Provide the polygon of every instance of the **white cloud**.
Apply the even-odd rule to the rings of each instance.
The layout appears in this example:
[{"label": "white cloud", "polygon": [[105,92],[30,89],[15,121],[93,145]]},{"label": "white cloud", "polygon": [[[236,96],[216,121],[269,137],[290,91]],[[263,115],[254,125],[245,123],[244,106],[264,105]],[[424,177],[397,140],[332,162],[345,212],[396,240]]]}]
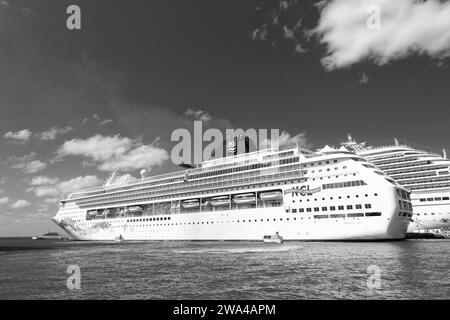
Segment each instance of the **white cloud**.
[{"label": "white cloud", "polygon": [[98,124],[100,125],[104,125],[110,123],[114,122],[113,121],[112,119],[106,119],[102,121]]},{"label": "white cloud", "polygon": [[9,197],[4,197],[0,198],[0,205],[9,203],[10,200]]},{"label": "white cloud", "polygon": [[361,74],[360,72],[360,77],[361,75],[359,82],[359,84],[367,84],[369,80],[369,78],[367,74],[363,72]]},{"label": "white cloud", "polygon": [[44,199],[44,202],[47,204],[53,204],[58,202],[58,199],[56,198],[48,198]]},{"label": "white cloud", "polygon": [[[347,67],[362,61],[371,61],[378,65],[382,65],[414,54],[425,55],[438,59],[450,56],[450,1],[444,2],[436,0],[421,1],[413,0],[335,0],[327,3],[321,7],[321,16],[315,32],[320,38],[322,43],[326,44],[328,51],[322,62],[325,68],[329,70]],[[380,10],[380,29],[368,28],[368,23],[374,22],[375,11],[371,11],[376,5]]]},{"label": "white cloud", "polygon": [[10,164],[11,168],[16,169],[22,170],[24,173],[28,174],[35,173],[42,170],[47,167],[46,163],[39,160],[35,159],[36,155],[36,153],[32,152],[30,153],[20,157],[16,156],[13,156],[9,157],[8,162]]},{"label": "white cloud", "polygon": [[21,13],[24,15],[29,16],[33,14],[35,12],[29,8],[23,7],[25,8],[21,8]]},{"label": "white cloud", "polygon": [[30,185],[35,186],[49,185],[54,184],[58,182],[58,179],[56,178],[49,178],[45,176],[36,176],[38,177],[33,177],[30,183]]},{"label": "white cloud", "polygon": [[[111,119],[103,119],[96,113],[94,113],[91,117],[98,121],[98,125],[105,125],[113,122],[115,120]],[[83,126],[88,120],[88,118],[84,118],[82,122]]]},{"label": "white cloud", "polygon": [[32,133],[31,131],[27,129],[25,129],[15,132],[10,131],[4,134],[4,138],[8,139],[13,142],[25,144],[29,139],[31,137]]},{"label": "white cloud", "polygon": [[55,140],[56,136],[58,135],[62,135],[72,130],[73,130],[73,128],[69,126],[68,126],[64,128],[53,127],[50,129],[41,133],[38,133],[37,136],[42,140]]},{"label": "white cloud", "polygon": [[78,190],[99,186],[102,182],[98,177],[92,175],[88,175],[86,176],[82,176],[64,181],[59,182],[57,185],[58,190],[63,194],[67,194]]},{"label": "white cloud", "polygon": [[40,185],[42,186],[32,187],[26,190],[29,191],[33,191],[37,197],[57,197],[61,194],[60,193],[57,187],[53,185]]},{"label": "white cloud", "polygon": [[12,203],[11,208],[16,209],[18,209],[26,207],[30,205],[30,202],[26,201],[27,200],[19,199],[21,200],[17,200],[13,205]]},{"label": "white cloud", "polygon": [[103,136],[98,134],[87,139],[74,139],[67,141],[57,149],[58,158],[69,156],[83,156],[89,161],[95,163],[98,169],[104,171],[112,171],[118,169],[124,171],[130,171],[134,169],[139,169],[144,168],[149,169],[154,166],[162,164],[166,160],[170,158],[167,151],[154,145],[145,145],[138,139],[132,139],[124,137],[120,137],[120,135],[110,136]]},{"label": "white cloud", "polygon": [[5,1],[6,0],[1,0],[0,3],[2,5],[6,7],[9,7],[10,6],[9,2]]},{"label": "white cloud", "polygon": [[298,145],[300,147],[309,148],[310,146],[306,137],[306,132],[303,132],[298,134],[294,136],[292,136],[288,133],[284,131],[282,133],[279,138],[279,143],[280,147],[293,147]]},{"label": "white cloud", "polygon": [[[291,147],[296,147],[296,146],[304,148],[310,148],[311,146],[306,137],[306,132],[303,132],[298,134],[294,136],[292,136],[284,130],[280,135],[278,140],[278,144],[280,148]],[[259,145],[260,145],[259,149],[264,149],[271,146],[271,140],[269,137],[269,139],[261,141]]]},{"label": "white cloud", "polygon": [[185,113],[186,116],[190,116],[198,120],[200,120],[206,122],[211,121],[212,119],[211,115],[207,112],[202,110],[195,110],[191,108],[188,108]]},{"label": "white cloud", "polygon": [[51,178],[44,176],[40,176],[34,177],[29,183],[30,187],[26,190],[29,192],[33,192],[37,197],[46,198],[43,202],[50,203],[55,203],[60,199],[75,191],[98,186],[102,184],[102,180],[101,180],[96,176],[90,175],[85,176],[81,176],[74,178],[62,181],[58,178]]}]

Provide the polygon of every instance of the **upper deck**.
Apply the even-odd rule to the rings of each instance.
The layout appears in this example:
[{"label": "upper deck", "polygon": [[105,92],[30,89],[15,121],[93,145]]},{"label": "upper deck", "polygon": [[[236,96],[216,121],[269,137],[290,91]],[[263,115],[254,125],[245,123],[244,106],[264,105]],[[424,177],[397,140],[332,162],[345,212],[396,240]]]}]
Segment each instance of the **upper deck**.
[{"label": "upper deck", "polygon": [[[70,200],[88,198],[110,194],[122,193],[142,189],[161,189],[161,187],[169,186],[202,179],[201,183],[218,182],[223,180],[250,177],[268,175],[277,172],[300,171],[299,163],[307,162],[326,157],[340,157],[337,155],[331,155],[328,153],[314,153],[308,150],[300,148],[294,148],[292,149],[277,150],[271,149],[257,151],[240,155],[206,161],[199,167],[145,178],[132,180],[120,185],[105,185],[72,193],[66,200]],[[350,157],[350,155],[341,153],[341,156]],[[352,154],[351,157],[357,157]]]}]

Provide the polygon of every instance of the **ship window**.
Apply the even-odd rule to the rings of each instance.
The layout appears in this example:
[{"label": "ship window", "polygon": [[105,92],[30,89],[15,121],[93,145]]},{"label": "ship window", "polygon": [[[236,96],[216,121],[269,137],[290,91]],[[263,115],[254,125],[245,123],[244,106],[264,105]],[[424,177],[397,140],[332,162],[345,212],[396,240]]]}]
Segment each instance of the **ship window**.
[{"label": "ship window", "polygon": [[319,210],[319,207],[315,207],[314,210],[316,212],[320,211]]},{"label": "ship window", "polygon": [[372,208],[371,207],[371,204],[365,204],[365,208],[368,209]]},{"label": "ship window", "polygon": [[381,216],[381,212],[368,212],[364,214],[366,215],[364,216],[368,217],[377,216]]},{"label": "ship window", "polygon": [[347,214],[347,217],[354,217],[352,218],[357,217],[362,217],[365,215],[362,213],[350,213],[352,214]]},{"label": "ship window", "polygon": [[327,207],[322,207],[322,211],[327,211]]},{"label": "ship window", "polygon": [[344,210],[344,206],[338,206],[338,210]]},{"label": "ship window", "polygon": [[450,197],[444,197],[441,199],[445,200],[449,200],[450,198]]},{"label": "ship window", "polygon": [[307,208],[306,210],[307,212],[311,212],[312,211],[311,208]]},{"label": "ship window", "polygon": [[350,210],[354,209],[353,208],[353,206],[351,205],[347,205],[347,209]]},{"label": "ship window", "polygon": [[300,208],[299,211],[301,213],[305,212],[304,211],[304,208]]},{"label": "ship window", "polygon": [[336,207],[335,209],[335,206],[330,206],[330,211],[335,211]]},{"label": "ship window", "polygon": [[359,204],[355,206],[357,210],[358,209],[362,209],[362,205]]},{"label": "ship window", "polygon": [[297,213],[297,209],[292,209],[292,213]]}]

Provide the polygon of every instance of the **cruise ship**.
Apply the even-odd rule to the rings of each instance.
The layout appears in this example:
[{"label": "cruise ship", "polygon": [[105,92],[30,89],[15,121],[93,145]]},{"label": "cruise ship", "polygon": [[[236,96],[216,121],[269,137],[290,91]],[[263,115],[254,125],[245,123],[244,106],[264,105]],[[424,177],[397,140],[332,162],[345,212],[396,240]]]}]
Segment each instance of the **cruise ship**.
[{"label": "cruise ship", "polygon": [[445,148],[442,155],[418,149],[406,144],[400,144],[396,138],[391,145],[375,147],[366,145],[366,143],[358,143],[349,135],[347,141],[341,144],[375,165],[400,184],[411,191],[411,197],[413,208],[413,222],[409,225],[408,232],[417,232],[422,230],[435,229],[450,229],[450,159],[448,161]]},{"label": "cruise ship", "polygon": [[327,146],[318,152],[312,152],[298,147],[284,150],[267,149],[205,161],[197,166],[171,173],[138,179],[119,185],[108,183],[100,187],[74,192],[60,202],[60,209],[52,219],[72,237],[81,240],[113,240],[119,238],[126,240],[239,240],[262,241],[266,234],[279,234],[285,240],[328,240],[332,241],[351,240],[383,240],[404,239],[412,214],[410,192],[363,158],[350,152],[343,152]]}]

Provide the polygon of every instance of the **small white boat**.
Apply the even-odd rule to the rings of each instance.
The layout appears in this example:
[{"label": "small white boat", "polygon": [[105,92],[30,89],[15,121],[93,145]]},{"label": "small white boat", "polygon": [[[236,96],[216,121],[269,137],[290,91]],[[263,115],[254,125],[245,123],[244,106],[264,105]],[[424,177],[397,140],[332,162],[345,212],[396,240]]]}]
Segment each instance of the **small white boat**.
[{"label": "small white boat", "polygon": [[87,212],[90,217],[96,216],[98,214],[97,210],[91,210]]},{"label": "small white boat", "polygon": [[214,206],[218,206],[229,205],[230,201],[229,197],[227,196],[220,196],[211,199],[211,205]]},{"label": "small white boat", "polygon": [[234,196],[233,198],[233,202],[236,204],[243,204],[254,203],[256,199],[255,194],[253,193],[245,193],[247,194],[242,194]]},{"label": "small white boat", "polygon": [[133,207],[129,207],[128,210],[129,213],[141,213],[143,210],[144,209],[140,206],[131,206]]},{"label": "small white boat", "polygon": [[263,238],[263,242],[268,243],[272,243],[281,244],[285,241],[284,240],[276,231],[276,234],[274,235],[265,235]]},{"label": "small white boat", "polygon": [[200,203],[198,199],[193,199],[189,200],[186,200],[182,202],[182,207],[186,209],[194,208],[198,208],[200,205]]},{"label": "small white boat", "polygon": [[126,240],[120,235],[117,237],[115,237],[114,241],[117,242],[123,242]]},{"label": "small white boat", "polygon": [[69,238],[65,236],[61,235],[56,232],[48,232],[40,236],[35,236],[31,238],[34,240],[68,240]]},{"label": "small white boat", "polygon": [[270,191],[268,192],[260,193],[260,199],[263,201],[277,200],[281,200],[283,197],[282,192],[280,191]]}]

